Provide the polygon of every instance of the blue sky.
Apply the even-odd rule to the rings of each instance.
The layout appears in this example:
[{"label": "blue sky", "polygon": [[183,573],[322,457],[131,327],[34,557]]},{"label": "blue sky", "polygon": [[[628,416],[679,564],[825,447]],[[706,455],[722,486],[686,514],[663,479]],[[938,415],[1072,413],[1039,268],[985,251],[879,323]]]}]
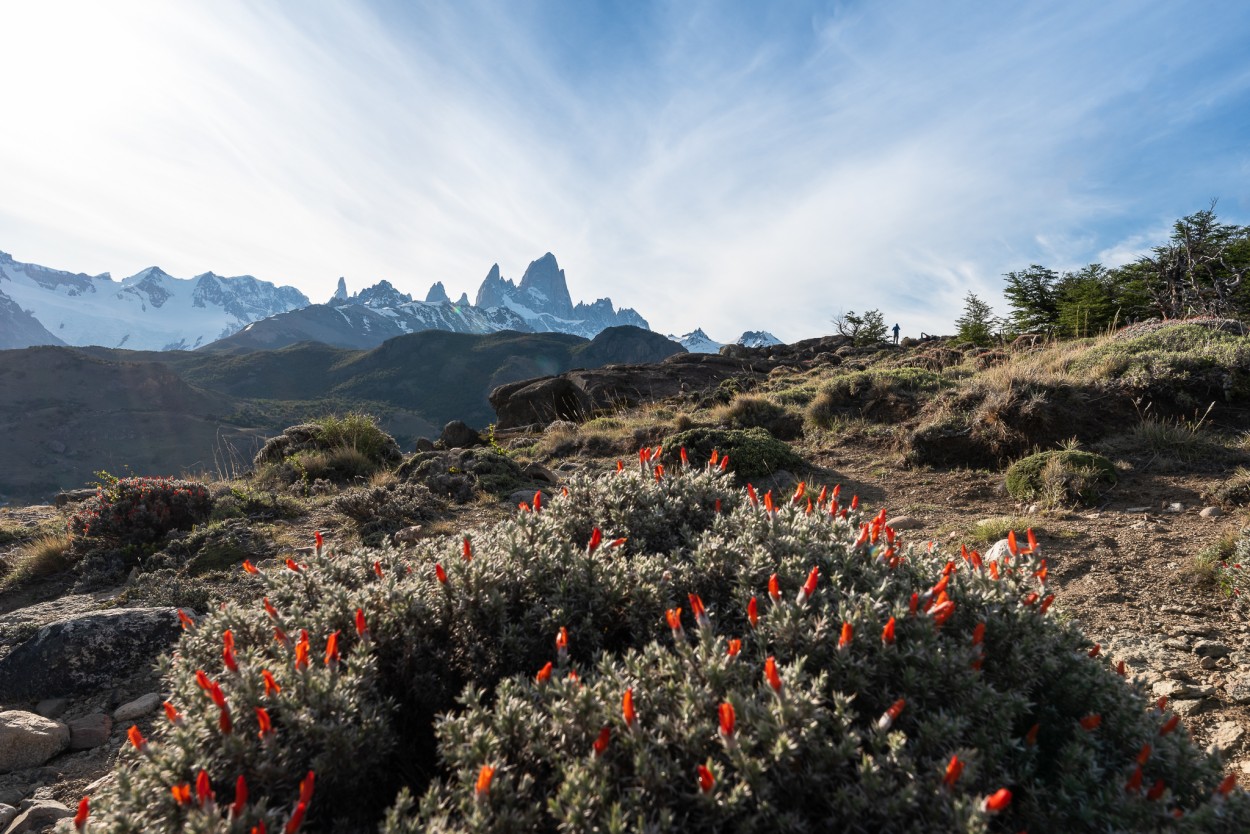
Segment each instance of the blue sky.
[{"label": "blue sky", "polygon": [[546,250],[557,254],[576,300],[607,296],[642,313],[657,331],[683,333],[699,325],[723,342],[748,329],[768,329],[786,341],[824,334],[836,312],[879,308],[906,333],[949,332],[969,290],[1003,311],[1001,273],[1037,262],[1059,269],[1130,261],[1164,238],[1172,221],[1219,198],[1219,214],[1230,222],[1250,222],[1250,6],[1242,3],[888,3],[294,2],[48,0],[0,4],[0,78],[5,78],[0,144],[0,248],[21,260],[119,278],[156,263],[175,275],[252,273],[325,300],[342,274],[354,290],[384,278],[420,297],[435,280],[470,297],[495,261],[513,279]]}]

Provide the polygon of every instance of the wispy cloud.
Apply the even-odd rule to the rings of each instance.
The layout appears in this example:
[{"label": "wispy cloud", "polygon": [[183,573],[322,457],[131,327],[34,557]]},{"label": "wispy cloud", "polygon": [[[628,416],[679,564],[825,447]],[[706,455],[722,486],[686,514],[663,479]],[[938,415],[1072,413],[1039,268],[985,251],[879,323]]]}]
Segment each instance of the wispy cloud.
[{"label": "wispy cloud", "polygon": [[51,0],[0,6],[0,27],[8,33],[0,74],[24,81],[7,89],[0,141],[0,246],[25,259],[76,270],[130,272],[154,262],[177,274],[250,272],[326,298],[341,273],[356,287],[383,278],[418,294],[440,279],[453,295],[474,289],[494,260],[515,277],[533,257],[551,249],[567,270],[575,297],[604,297],[638,308],[658,330],[684,331],[700,325],[722,340],[761,327],[789,340],[822,333],[837,310],[879,307],[908,332],[948,330],[969,290],[997,304],[1002,273],[1038,260],[1060,268],[1130,256],[1173,220],[1218,196],[1229,219],[1250,219],[1250,62],[1241,56],[1250,14],[1235,5],[1191,8],[1121,4],[1002,7],[901,4],[638,4],[610,13],[593,4],[340,4]]}]

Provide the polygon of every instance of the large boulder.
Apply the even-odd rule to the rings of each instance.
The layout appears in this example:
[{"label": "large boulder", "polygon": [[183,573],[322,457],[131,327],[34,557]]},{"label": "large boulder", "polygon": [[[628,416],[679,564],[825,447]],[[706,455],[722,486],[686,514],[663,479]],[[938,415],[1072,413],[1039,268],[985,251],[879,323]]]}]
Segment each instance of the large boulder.
[{"label": "large boulder", "polygon": [[70,729],[64,724],[26,711],[11,710],[0,712],[0,774],[42,765],[70,745]]},{"label": "large boulder", "polygon": [[133,608],[112,610],[64,619],[45,626],[0,661],[0,703],[31,701],[54,696],[93,693],[144,666],[149,665],[179,638],[180,622],[175,608]]},{"label": "large boulder", "polygon": [[444,449],[469,448],[482,445],[483,441],[480,433],[460,420],[453,420],[446,424],[438,440]]},{"label": "large boulder", "polygon": [[766,360],[748,361],[712,354],[678,353],[656,364],[630,365],[609,365],[601,368],[572,370],[556,376],[521,381],[500,386],[491,391],[489,399],[498,417],[498,428],[505,429],[534,424],[546,425],[555,420],[584,421],[598,414],[693,392],[702,392],[714,388],[726,379],[747,377],[762,378],[776,365]]}]

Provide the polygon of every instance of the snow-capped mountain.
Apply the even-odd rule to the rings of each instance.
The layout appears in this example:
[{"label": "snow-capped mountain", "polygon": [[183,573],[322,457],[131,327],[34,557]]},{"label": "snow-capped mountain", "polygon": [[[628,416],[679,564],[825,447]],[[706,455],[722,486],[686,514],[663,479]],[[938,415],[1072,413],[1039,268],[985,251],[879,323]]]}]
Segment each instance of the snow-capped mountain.
[{"label": "snow-capped mountain", "polygon": [[712,340],[702,329],[699,328],[682,336],[677,336],[670,334],[667,338],[680,344],[690,353],[704,353],[713,354],[718,353],[723,344]]},{"label": "snow-capped mountain", "polygon": [[396,336],[430,329],[482,335],[510,329],[521,332],[560,332],[592,338],[607,328],[626,324],[649,330],[647,322],[632,309],[615,309],[607,297],[590,304],[572,302],[565,275],[550,252],[529,265],[519,284],[502,277],[498,265],[493,265],[478,291],[476,304],[471,304],[466,292],[453,303],[441,281],[432,285],[422,302],[384,280],[351,295],[342,277],[328,304],[311,306],[258,321],[215,346],[221,350],[271,349],[310,339],[349,348],[370,348]]},{"label": "snow-capped mountain", "polygon": [[95,345],[143,350],[192,349],[236,332],[252,321],[308,305],[308,298],[292,287],[280,287],[250,276],[224,277],[208,272],[189,279],[174,278],[155,266],[117,282],[107,273],[92,277],[20,262],[0,251],[0,292],[58,341],[53,343],[36,332],[21,347],[37,344]]},{"label": "snow-capped mountain", "polygon": [[785,344],[782,341],[767,331],[746,331],[741,336],[736,343],[741,346],[754,348]]}]

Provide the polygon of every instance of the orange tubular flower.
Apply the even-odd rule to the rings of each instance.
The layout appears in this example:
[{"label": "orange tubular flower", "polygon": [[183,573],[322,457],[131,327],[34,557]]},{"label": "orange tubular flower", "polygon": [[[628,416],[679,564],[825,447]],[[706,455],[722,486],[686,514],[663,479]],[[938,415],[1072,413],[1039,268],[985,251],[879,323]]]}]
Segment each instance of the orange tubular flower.
[{"label": "orange tubular flower", "polygon": [[273,620],[279,620],[279,615],[276,609],[267,597],[263,597],[263,606],[266,612]]},{"label": "orange tubular flower", "polygon": [[307,669],[309,665],[309,654],[310,648],[308,634],[307,630],[301,630],[301,635],[295,647],[295,669]]},{"label": "orange tubular flower", "polygon": [[688,599],[690,603],[692,614],[695,618],[697,626],[702,629],[710,628],[711,624],[700,596],[696,594],[689,594]]},{"label": "orange tubular flower", "polygon": [[243,775],[239,775],[236,781],[235,798],[230,809],[230,816],[236,819],[241,816],[246,806],[248,795],[248,790],[246,782]]},{"label": "orange tubular flower", "polygon": [[364,613],[362,608],[357,608],[355,614],[355,628],[359,638],[365,639],[368,634],[368,629]]},{"label": "orange tubular flower", "polygon": [[658,459],[662,454],[663,450],[663,446],[657,446],[651,453],[650,460],[654,461]]},{"label": "orange tubular flower", "polygon": [[194,620],[181,609],[178,609],[177,613],[182,629],[194,628],[195,624]]},{"label": "orange tubular flower", "polygon": [[534,512],[540,512],[542,507],[542,493],[541,490],[535,492],[532,502]]},{"label": "orange tubular flower", "polygon": [[535,679],[536,683],[543,684],[547,683],[551,677],[553,669],[553,662],[547,662],[536,674]]},{"label": "orange tubular flower", "polygon": [[742,642],[740,639],[729,639],[727,645],[727,656],[731,658],[736,656],[741,652]]},{"label": "orange tubular flower", "polygon": [[1049,594],[1043,598],[1039,610],[1040,613],[1045,614],[1054,602],[1055,598],[1055,594]]},{"label": "orange tubular flower", "polygon": [[1221,797],[1229,795],[1237,784],[1237,775],[1231,773],[1225,777],[1217,788],[1215,793]]},{"label": "orange tubular flower", "polygon": [[719,455],[719,451],[717,449],[713,449],[710,456],[709,465],[712,466],[716,466],[718,462]]},{"label": "orange tubular flower", "polygon": [[250,574],[259,574],[260,572],[250,560],[245,559],[242,564],[242,567],[244,571]]},{"label": "orange tubular flower", "polygon": [[955,784],[959,779],[965,764],[960,761],[956,755],[952,755],[945,769],[943,780],[944,785],[949,788],[953,788]]},{"label": "orange tubular flower", "polygon": [[1135,769],[1126,783],[1125,788],[1125,793],[1136,793],[1140,792],[1142,782],[1143,778],[1143,774],[1141,765],[1136,765]]},{"label": "orange tubular flower", "polygon": [[201,769],[197,775],[195,783],[195,791],[196,799],[200,807],[204,807],[215,799],[215,795],[211,788],[210,781],[207,772]]},{"label": "orange tubular flower", "polygon": [[171,786],[171,793],[176,802],[180,805],[185,805],[190,803],[191,799],[191,788],[190,784],[186,782]]},{"label": "orange tubular flower", "polygon": [[934,606],[931,612],[935,625],[940,627],[946,623],[955,612],[955,603],[948,599]]},{"label": "orange tubular flower", "polygon": [[567,627],[561,626],[556,637],[555,644],[559,658],[563,660],[567,658],[568,652],[569,640]]},{"label": "orange tubular flower", "polygon": [[437,581],[445,585],[447,581],[447,575],[445,570],[440,563],[435,563],[435,573]]},{"label": "orange tubular flower", "polygon": [[463,538],[462,545],[462,555],[465,561],[472,561],[472,547],[470,538],[466,536]]},{"label": "orange tubular flower", "polygon": [[1035,723],[1026,734],[1025,739],[1026,745],[1031,747],[1036,745],[1040,728],[1040,723]]},{"label": "orange tubular flower", "polygon": [[999,570],[997,561],[989,562],[989,568],[988,568],[991,578],[995,580],[999,580]]},{"label": "orange tubular flower", "polygon": [[315,545],[318,555],[319,555],[324,543],[323,534],[318,530],[314,532]]},{"label": "orange tubular flower", "polygon": [[770,490],[765,493],[764,500],[764,504],[766,512],[771,513],[775,512],[775,508],[772,496],[772,491]]},{"label": "orange tubular flower", "polygon": [[302,824],[303,819],[306,813],[307,807],[305,803],[299,802],[283,830],[284,834],[297,834]]},{"label": "orange tubular flower", "polygon": [[1149,759],[1152,753],[1152,746],[1148,743],[1144,743],[1140,749],[1136,759],[1137,764],[1144,765]]},{"label": "orange tubular flower", "polygon": [[261,707],[254,708],[257,718],[259,730],[258,736],[263,740],[274,732],[271,719],[266,709]]},{"label": "orange tubular flower", "polygon": [[983,643],[986,630],[986,624],[983,622],[979,622],[974,628],[972,640],[972,645],[977,646]]},{"label": "orange tubular flower", "polygon": [[1102,724],[1102,715],[1095,713],[1084,717],[1079,720],[1081,727],[1088,732],[1096,729]]},{"label": "orange tubular flower", "polygon": [[605,752],[609,745],[611,737],[611,732],[609,727],[605,726],[601,730],[597,738],[593,743],[593,751],[595,757],[599,757]]},{"label": "orange tubular flower", "polygon": [[853,639],[853,626],[848,622],[843,622],[837,648],[840,654],[846,654],[849,650],[850,645]]},{"label": "orange tubular flower", "polygon": [[805,603],[816,590],[819,578],[819,568],[814,566],[811,570],[805,582],[796,598],[796,603],[801,605]]},{"label": "orange tubular flower", "polygon": [[182,719],[180,714],[174,705],[168,701],[164,701],[162,705],[168,720],[176,726],[181,724]]},{"label": "orange tubular flower", "polygon": [[337,665],[340,659],[340,653],[338,647],[338,637],[340,633],[337,629],[328,637],[324,660],[325,666],[330,666]]},{"label": "orange tubular flower", "polygon": [[702,793],[708,793],[714,788],[715,778],[712,772],[704,765],[698,765],[696,769],[699,787]]},{"label": "orange tubular flower", "polygon": [[770,656],[765,660],[764,671],[765,677],[770,687],[780,696],[783,684],[777,669],[775,658]]},{"label": "orange tubular flower", "polygon": [[1008,532],[1007,538],[1008,544],[1008,548],[1011,554],[1016,555],[1020,553],[1020,549],[1018,546],[1014,530]]},{"label": "orange tubular flower", "polygon": [[895,617],[890,617],[883,629],[882,634],[882,642],[887,645],[891,645],[895,643]]},{"label": "orange tubular flower", "polygon": [[600,546],[603,537],[600,528],[596,527],[593,530],[587,546],[589,553],[593,553]]},{"label": "orange tubular flower", "polygon": [[656,481],[659,482],[663,479],[664,473],[664,468],[663,464],[657,464],[654,469],[654,476]]},{"label": "orange tubular flower", "polygon": [[730,459],[728,455],[723,456],[719,465],[719,471],[723,472],[727,471]]},{"label": "orange tubular flower", "polygon": [[147,749],[147,741],[142,734],[136,725],[133,725],[127,732],[128,739],[135,749],[141,753],[145,753]]},{"label": "orange tubular flower", "polygon": [[379,560],[373,563],[373,571],[378,578],[384,578],[384,571]]},{"label": "orange tubular flower", "polygon": [[881,732],[887,732],[891,727],[903,710],[906,704],[905,699],[900,698],[891,705],[882,715],[878,720],[876,727]]},{"label": "orange tubular flower", "polygon": [[850,510],[857,510],[860,503],[858,495],[853,495],[850,505]]},{"label": "orange tubular flower", "polygon": [[688,467],[689,463],[687,451],[685,447],[681,447],[679,451],[679,456],[683,467]]},{"label": "orange tubular flower", "polygon": [[753,506],[758,506],[758,499],[757,494],[752,484],[748,483],[746,488],[749,499]]},{"label": "orange tubular flower", "polygon": [[300,784],[299,803],[306,806],[311,804],[315,783],[315,772],[310,770]]},{"label": "orange tubular flower", "polygon": [[77,812],[73,819],[75,830],[80,832],[84,830],[86,825],[89,814],[89,797],[83,796],[80,801]]},{"label": "orange tubular flower", "polygon": [[205,672],[201,669],[196,671],[195,675],[196,683],[205,693],[211,689],[212,683]]},{"label": "orange tubular flower", "polygon": [[1093,648],[1088,652],[1088,656],[1092,658],[1097,657],[1101,650],[1101,644],[1095,644]]},{"label": "orange tubular flower", "polygon": [[757,627],[759,619],[757,598],[753,596],[748,602],[747,611],[748,620],[753,629]]},{"label": "orange tubular flower", "polygon": [[1122,677],[1126,677],[1126,666],[1124,660],[1117,661],[1116,670],[1117,674]]},{"label": "orange tubular flower", "polygon": [[719,732],[722,738],[731,743],[735,735],[736,715],[735,710],[733,706],[730,702],[723,702],[718,706]]},{"label": "orange tubular flower", "polygon": [[1159,799],[1166,789],[1166,785],[1162,779],[1157,779],[1153,786],[1149,790],[1146,795],[1147,800],[1154,801]]},{"label": "orange tubular flower", "polygon": [[799,503],[806,493],[806,482],[800,481],[790,502],[795,504]]},{"label": "orange tubular flower", "polygon": [[616,463],[617,472],[619,473],[623,472],[624,467],[623,460],[618,459]]},{"label": "orange tubular flower", "polygon": [[620,537],[611,541],[608,546],[611,549],[617,549],[621,547],[628,541],[628,537]]},{"label": "orange tubular flower", "polygon": [[223,648],[222,656],[223,658],[223,664],[229,671],[237,673],[239,669],[232,649],[229,645]]},{"label": "orange tubular flower", "polygon": [[262,673],[265,689],[265,696],[276,694],[281,692],[281,688],[270,671],[265,668]]},{"label": "orange tubular flower", "polygon": [[292,558],[288,557],[285,561],[285,564],[287,568],[293,571],[298,572],[300,571],[300,567]]},{"label": "orange tubular flower", "polygon": [[624,694],[622,704],[622,714],[627,727],[631,730],[636,729],[637,717],[634,702],[632,688],[628,688]]},{"label": "orange tubular flower", "polygon": [[768,593],[774,603],[779,603],[781,596],[777,574],[774,573],[770,575],[768,583]]},{"label": "orange tubular flower", "polygon": [[912,592],[909,602],[909,614],[914,615],[916,614],[918,610],[920,598],[918,592]]},{"label": "orange tubular flower", "polygon": [[985,813],[998,813],[1006,809],[1010,805],[1012,798],[1012,792],[1006,788],[1001,788],[983,800],[982,809]]}]

